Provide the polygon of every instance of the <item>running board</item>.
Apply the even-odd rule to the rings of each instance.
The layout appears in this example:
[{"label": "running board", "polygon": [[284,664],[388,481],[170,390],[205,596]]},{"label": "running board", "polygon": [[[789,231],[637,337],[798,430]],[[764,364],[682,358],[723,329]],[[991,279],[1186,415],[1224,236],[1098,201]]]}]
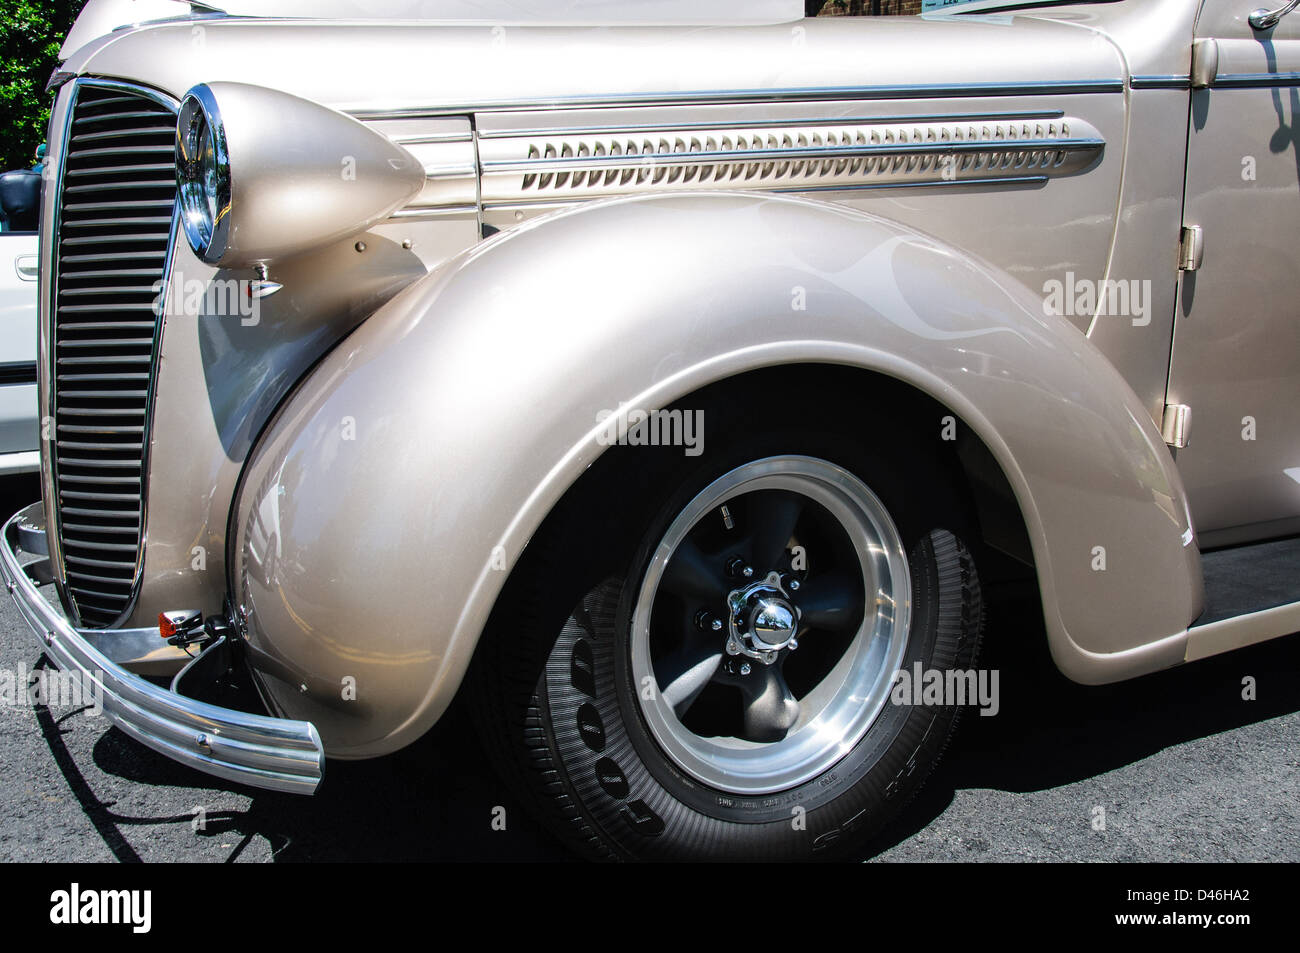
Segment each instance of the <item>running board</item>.
[{"label": "running board", "polygon": [[1206,609],[1188,631],[1185,661],[1192,661],[1300,631],[1300,537],[1212,551],[1202,555],[1206,600]]}]

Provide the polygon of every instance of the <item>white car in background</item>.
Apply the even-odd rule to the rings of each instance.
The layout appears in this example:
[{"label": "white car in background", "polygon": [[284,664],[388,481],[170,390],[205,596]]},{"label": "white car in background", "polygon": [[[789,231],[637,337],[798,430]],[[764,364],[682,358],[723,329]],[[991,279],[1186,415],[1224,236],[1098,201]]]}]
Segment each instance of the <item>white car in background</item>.
[{"label": "white car in background", "polygon": [[17,209],[10,205],[16,193],[31,192],[29,176],[36,181],[35,194],[39,195],[39,174],[5,173],[4,178],[5,219],[0,230],[0,475],[39,470],[36,358],[38,247],[34,210]]}]

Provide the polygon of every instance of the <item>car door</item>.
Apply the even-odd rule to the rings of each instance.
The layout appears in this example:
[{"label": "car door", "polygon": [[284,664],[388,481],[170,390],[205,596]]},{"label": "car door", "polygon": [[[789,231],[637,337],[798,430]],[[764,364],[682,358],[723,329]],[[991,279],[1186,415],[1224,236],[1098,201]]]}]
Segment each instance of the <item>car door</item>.
[{"label": "car door", "polygon": [[1270,29],[1256,30],[1248,20],[1262,0],[1205,0],[1198,22],[1186,175],[1184,225],[1200,229],[1203,251],[1198,264],[1188,241],[1177,313],[1167,403],[1191,408],[1187,447],[1177,450],[1177,461],[1188,489],[1194,520],[1203,547],[1300,532],[1300,8]]},{"label": "car door", "polygon": [[36,389],[37,279],[37,234],[3,231],[0,235],[0,473],[4,473],[36,469],[38,403]]}]

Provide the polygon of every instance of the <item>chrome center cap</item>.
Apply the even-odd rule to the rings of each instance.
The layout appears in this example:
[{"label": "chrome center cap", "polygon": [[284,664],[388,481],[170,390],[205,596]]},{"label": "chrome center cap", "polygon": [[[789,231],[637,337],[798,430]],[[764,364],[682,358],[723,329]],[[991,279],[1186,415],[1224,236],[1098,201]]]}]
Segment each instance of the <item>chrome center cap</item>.
[{"label": "chrome center cap", "polygon": [[731,592],[728,596],[730,621],[726,649],[727,655],[740,655],[756,659],[767,665],[775,663],[782,649],[796,649],[800,614],[785,590],[780,574],[774,571],[762,580]]},{"label": "chrome center cap", "polygon": [[759,598],[751,611],[748,629],[756,642],[768,648],[777,649],[785,647],[797,632],[797,619],[794,609],[783,599],[772,597]]}]

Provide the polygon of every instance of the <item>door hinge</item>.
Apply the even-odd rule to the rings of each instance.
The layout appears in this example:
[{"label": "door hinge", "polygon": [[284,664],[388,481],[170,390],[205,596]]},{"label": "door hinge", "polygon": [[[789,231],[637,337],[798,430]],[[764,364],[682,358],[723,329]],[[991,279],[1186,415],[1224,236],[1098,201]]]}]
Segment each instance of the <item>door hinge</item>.
[{"label": "door hinge", "polygon": [[1203,228],[1199,225],[1183,226],[1181,233],[1179,252],[1179,270],[1189,272],[1198,270],[1202,264],[1204,252]]},{"label": "door hinge", "polygon": [[1188,445],[1191,416],[1191,409],[1189,405],[1183,404],[1166,404],[1164,409],[1162,423],[1162,436],[1167,445],[1176,449],[1184,448]]},{"label": "door hinge", "polygon": [[1219,61],[1219,48],[1216,40],[1209,38],[1195,40],[1192,47],[1192,54],[1190,80],[1193,89],[1202,89],[1212,87],[1217,77]]}]

